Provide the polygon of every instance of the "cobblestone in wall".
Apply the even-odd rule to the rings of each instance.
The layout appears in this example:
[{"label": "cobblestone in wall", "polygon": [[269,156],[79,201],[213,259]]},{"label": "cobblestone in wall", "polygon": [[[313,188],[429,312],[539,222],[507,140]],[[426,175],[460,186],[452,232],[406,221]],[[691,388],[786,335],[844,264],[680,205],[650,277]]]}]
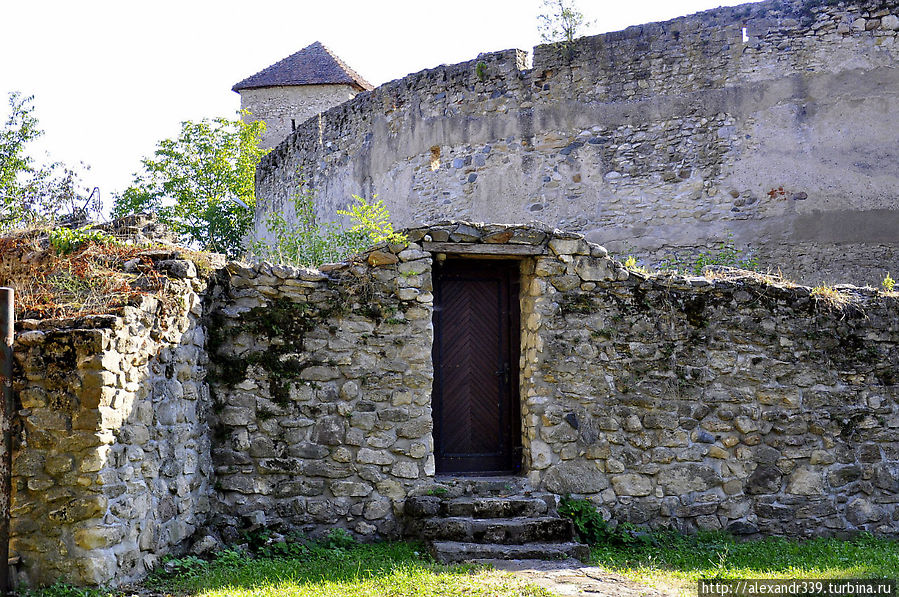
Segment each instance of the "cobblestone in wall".
[{"label": "cobblestone in wall", "polygon": [[434,475],[431,405],[432,296],[430,255],[414,244],[378,248],[362,260],[317,271],[278,266],[229,264],[212,296],[212,318],[210,322],[211,386],[216,405],[212,423],[218,441],[214,454],[220,527],[238,528],[273,524],[315,533],[340,526],[366,538],[398,536],[397,516],[407,492],[421,480]]},{"label": "cobblestone in wall", "polygon": [[[260,164],[257,178],[259,203],[256,236],[267,236],[265,221],[270,213],[287,213],[301,176],[314,189],[324,218],[331,218],[356,194],[382,198],[400,225],[409,225],[451,218],[519,223],[537,218],[560,228],[579,231],[618,254],[631,252],[651,258],[668,250],[707,250],[732,234],[737,245],[754,248],[764,263],[803,282],[844,281],[877,285],[895,262],[895,229],[899,224],[895,151],[898,130],[887,123],[899,105],[895,72],[898,6],[894,0],[839,2],[812,1],[766,2],[724,8],[578,40],[570,47],[538,46],[531,69],[525,67],[525,52],[512,50],[482,55],[475,60],[419,72],[369,91],[301,126]],[[781,247],[800,249],[788,260],[776,261]]]},{"label": "cobblestone in wall", "polygon": [[205,412],[209,397],[204,378],[205,361],[204,332],[200,322],[202,282],[189,279],[171,282],[176,288],[174,302],[147,297],[139,307],[126,307],[121,316],[95,316],[71,320],[24,320],[17,323],[15,388],[21,425],[14,441],[10,554],[21,557],[16,580],[19,585],[38,586],[62,580],[79,585],[117,584],[138,579],[205,522],[209,510],[211,464]]}]

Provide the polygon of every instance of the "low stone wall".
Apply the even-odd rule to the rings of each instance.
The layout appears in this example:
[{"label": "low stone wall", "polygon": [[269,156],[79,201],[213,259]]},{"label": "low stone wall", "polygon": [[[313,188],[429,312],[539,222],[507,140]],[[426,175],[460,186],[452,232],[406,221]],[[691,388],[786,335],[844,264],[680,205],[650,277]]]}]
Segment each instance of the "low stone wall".
[{"label": "low stone wall", "polygon": [[561,256],[538,259],[525,301],[532,313],[527,326],[527,352],[523,360],[527,469],[533,482],[553,492],[586,494],[612,519],[656,526],[672,525],[686,531],[723,528],[737,534],[808,536],[860,530],[899,536],[899,376],[899,322],[896,296],[884,297],[867,289],[843,288],[845,304],[835,304],[824,294],[812,294],[809,288],[786,286],[756,275],[719,279],[662,277],[647,279],[636,273],[623,281],[593,274]]},{"label": "low stone wall", "polygon": [[[204,383],[205,370],[204,331],[200,324],[202,281],[170,281],[172,292],[166,299],[147,297],[139,307],[126,307],[122,316],[96,316],[70,320],[24,320],[17,323],[15,389],[21,410],[13,450],[10,553],[21,558],[16,580],[18,585],[39,586],[61,580],[79,585],[117,584],[141,578],[165,554],[178,546],[205,522],[210,508],[211,468],[207,417],[208,391]],[[194,266],[185,264],[184,271],[195,275]]]},{"label": "low stone wall", "polygon": [[209,382],[216,402],[211,421],[217,439],[214,455],[218,503],[218,526],[235,529],[252,525],[283,525],[312,532],[343,526],[362,536],[397,537],[399,529],[395,519],[406,493],[421,480],[434,475],[431,405],[432,368],[431,361],[432,324],[431,257],[416,245],[385,247],[367,255],[366,260],[327,269],[323,272],[262,264],[251,267],[230,263],[213,292],[209,330],[212,371]]}]

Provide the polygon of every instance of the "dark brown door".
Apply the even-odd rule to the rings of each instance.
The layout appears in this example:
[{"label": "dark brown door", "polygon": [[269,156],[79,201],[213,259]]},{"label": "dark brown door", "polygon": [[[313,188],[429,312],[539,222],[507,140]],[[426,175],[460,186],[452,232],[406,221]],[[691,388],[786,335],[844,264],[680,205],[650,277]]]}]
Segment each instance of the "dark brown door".
[{"label": "dark brown door", "polygon": [[518,392],[519,330],[519,268],[517,262],[481,260],[449,259],[435,266],[435,339],[433,353],[435,376],[433,399],[436,463],[437,473],[499,474],[520,470],[520,424]]}]

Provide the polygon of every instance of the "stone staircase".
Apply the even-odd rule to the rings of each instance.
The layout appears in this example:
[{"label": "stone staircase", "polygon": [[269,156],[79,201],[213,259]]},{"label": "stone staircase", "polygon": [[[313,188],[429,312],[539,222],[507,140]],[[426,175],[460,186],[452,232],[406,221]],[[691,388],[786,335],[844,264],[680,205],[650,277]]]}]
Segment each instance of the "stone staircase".
[{"label": "stone staircase", "polygon": [[436,560],[442,563],[499,559],[563,559],[572,557],[584,560],[589,554],[588,546],[575,542],[572,522],[557,515],[555,494],[532,491],[525,478],[518,477],[501,477],[465,478],[436,478],[434,484],[407,498],[404,509],[404,532],[407,537],[425,541]]}]

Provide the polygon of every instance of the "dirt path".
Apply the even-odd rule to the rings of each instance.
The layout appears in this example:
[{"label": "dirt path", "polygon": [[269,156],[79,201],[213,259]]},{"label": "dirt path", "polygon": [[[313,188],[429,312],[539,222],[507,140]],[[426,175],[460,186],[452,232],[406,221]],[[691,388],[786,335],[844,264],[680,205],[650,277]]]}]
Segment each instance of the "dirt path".
[{"label": "dirt path", "polygon": [[576,560],[552,561],[524,560],[491,560],[487,562],[497,569],[507,571],[528,582],[537,585],[563,597],[678,597],[677,591],[666,591],[645,585],[595,567],[585,566]]}]

